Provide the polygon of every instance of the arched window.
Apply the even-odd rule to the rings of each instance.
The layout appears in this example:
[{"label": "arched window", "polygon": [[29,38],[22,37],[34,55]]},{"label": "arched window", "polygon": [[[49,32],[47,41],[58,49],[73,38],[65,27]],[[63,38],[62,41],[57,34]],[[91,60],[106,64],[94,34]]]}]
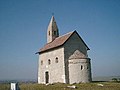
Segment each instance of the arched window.
[{"label": "arched window", "polygon": [[51,60],[49,58],[48,60],[48,65],[50,65],[51,64]]},{"label": "arched window", "polygon": [[43,65],[43,61],[41,59],[41,65]]},{"label": "arched window", "polygon": [[81,65],[81,70],[83,70],[83,65]]},{"label": "arched window", "polygon": [[49,37],[50,35],[50,30],[49,32]]},{"label": "arched window", "polygon": [[55,63],[58,63],[58,57],[55,58]]},{"label": "arched window", "polygon": [[56,35],[56,31],[54,31],[54,35]]}]

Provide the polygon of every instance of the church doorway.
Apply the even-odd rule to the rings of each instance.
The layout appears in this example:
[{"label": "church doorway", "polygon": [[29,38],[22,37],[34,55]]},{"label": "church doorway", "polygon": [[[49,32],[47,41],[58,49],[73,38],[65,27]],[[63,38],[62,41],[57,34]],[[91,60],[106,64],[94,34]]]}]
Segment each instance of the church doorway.
[{"label": "church doorway", "polygon": [[49,72],[47,70],[45,73],[45,82],[48,83],[49,83]]}]

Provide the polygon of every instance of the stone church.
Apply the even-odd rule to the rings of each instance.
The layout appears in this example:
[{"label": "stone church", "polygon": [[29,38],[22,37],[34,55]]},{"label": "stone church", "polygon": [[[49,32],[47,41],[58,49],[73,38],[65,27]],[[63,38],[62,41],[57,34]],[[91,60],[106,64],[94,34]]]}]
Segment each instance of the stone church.
[{"label": "stone church", "polygon": [[90,50],[89,48],[77,32],[78,31],[73,31],[61,36],[59,36],[59,32],[54,16],[52,16],[51,20],[48,26],[47,35],[47,43],[36,53],[39,54],[39,60],[38,77],[38,83],[42,84],[51,83],[59,83],[57,82],[63,83],[67,83],[71,84],[76,83],[84,83],[91,82],[92,78],[91,77],[91,66],[90,59],[88,56],[87,51]]}]

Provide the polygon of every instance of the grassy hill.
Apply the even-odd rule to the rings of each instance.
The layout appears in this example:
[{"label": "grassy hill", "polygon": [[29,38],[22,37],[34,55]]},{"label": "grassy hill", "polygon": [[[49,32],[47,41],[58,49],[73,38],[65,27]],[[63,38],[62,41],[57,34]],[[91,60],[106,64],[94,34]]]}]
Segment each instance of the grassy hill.
[{"label": "grassy hill", "polygon": [[[71,85],[67,84],[63,84],[59,83],[50,85],[46,85],[48,86],[44,85],[35,83],[34,84],[30,83],[29,84],[21,83],[19,84],[20,90],[120,90],[120,83],[118,82],[92,82],[94,83],[79,84],[73,84],[78,88],[74,89],[73,89],[66,87]],[[10,90],[10,84],[0,84],[0,90]],[[102,86],[98,85],[100,84],[104,85]]]}]

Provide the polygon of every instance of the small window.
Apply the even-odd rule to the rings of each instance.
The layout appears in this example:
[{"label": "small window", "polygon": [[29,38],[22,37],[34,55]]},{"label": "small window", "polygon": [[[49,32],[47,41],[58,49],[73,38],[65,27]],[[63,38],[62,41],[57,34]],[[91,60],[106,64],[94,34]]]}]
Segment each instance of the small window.
[{"label": "small window", "polygon": [[54,35],[56,35],[56,31],[54,31]]},{"label": "small window", "polygon": [[41,65],[43,65],[43,61],[41,61]]},{"label": "small window", "polygon": [[88,69],[89,69],[88,65],[87,68]]},{"label": "small window", "polygon": [[50,35],[50,30],[49,32],[49,37]]},{"label": "small window", "polygon": [[48,65],[52,64],[51,63],[50,58],[48,61]]},{"label": "small window", "polygon": [[58,63],[58,57],[56,57],[55,62],[56,63]]},{"label": "small window", "polygon": [[83,66],[81,64],[81,70],[83,70]]}]

